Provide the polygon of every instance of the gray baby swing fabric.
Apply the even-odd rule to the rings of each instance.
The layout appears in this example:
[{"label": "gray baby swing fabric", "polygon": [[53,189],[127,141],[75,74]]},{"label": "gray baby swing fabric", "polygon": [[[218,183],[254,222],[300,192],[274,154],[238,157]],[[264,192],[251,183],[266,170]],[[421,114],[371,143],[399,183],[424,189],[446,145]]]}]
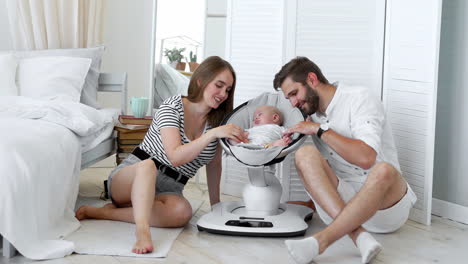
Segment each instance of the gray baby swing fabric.
[{"label": "gray baby swing fabric", "polygon": [[[263,105],[271,105],[277,107],[283,114],[284,119],[283,126],[287,128],[294,125],[299,122],[305,120],[304,116],[300,110],[291,106],[290,102],[285,98],[282,92],[276,93],[264,93],[253,99],[237,107],[223,122],[223,124],[227,124],[231,123],[239,125],[242,129],[247,129],[252,127],[252,122],[254,113],[257,107]],[[276,159],[282,158],[300,146],[305,139],[304,135],[294,134],[292,139],[294,139],[288,146],[284,147],[254,148],[232,145],[225,139],[221,140],[221,143],[224,149],[242,163],[251,166],[262,166],[271,163]]]}]

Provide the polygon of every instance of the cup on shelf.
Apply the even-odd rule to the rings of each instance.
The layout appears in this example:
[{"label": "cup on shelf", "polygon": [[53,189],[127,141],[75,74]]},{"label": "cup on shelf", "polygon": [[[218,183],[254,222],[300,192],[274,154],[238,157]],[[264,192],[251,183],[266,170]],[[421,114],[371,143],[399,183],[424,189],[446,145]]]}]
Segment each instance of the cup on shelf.
[{"label": "cup on shelf", "polygon": [[148,110],[149,102],[149,98],[147,97],[132,97],[130,100],[130,104],[133,115],[137,118],[144,118]]}]

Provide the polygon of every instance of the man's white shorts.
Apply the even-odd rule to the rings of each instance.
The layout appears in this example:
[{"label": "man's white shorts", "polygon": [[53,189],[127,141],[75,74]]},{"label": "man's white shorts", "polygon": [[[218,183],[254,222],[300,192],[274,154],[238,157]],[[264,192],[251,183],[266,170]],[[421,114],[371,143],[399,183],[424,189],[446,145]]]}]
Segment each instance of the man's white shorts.
[{"label": "man's white shorts", "polygon": [[[394,232],[404,225],[408,218],[410,211],[417,199],[415,194],[408,184],[407,191],[403,198],[397,203],[391,207],[386,209],[377,211],[375,215],[362,225],[366,230],[375,233],[387,233]],[[358,182],[347,181],[340,178],[337,190],[343,200],[348,203],[361,188],[363,184]],[[314,202],[316,207],[316,210],[323,222],[329,225],[333,220],[315,201],[310,194],[309,195]]]}]

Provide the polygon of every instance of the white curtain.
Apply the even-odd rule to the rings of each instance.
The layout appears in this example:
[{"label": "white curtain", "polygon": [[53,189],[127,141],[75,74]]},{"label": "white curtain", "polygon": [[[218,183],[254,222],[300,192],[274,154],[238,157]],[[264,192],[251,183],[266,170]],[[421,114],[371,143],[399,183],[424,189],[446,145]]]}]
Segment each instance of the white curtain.
[{"label": "white curtain", "polygon": [[13,39],[14,49],[19,50],[54,49],[63,48],[79,48],[92,47],[102,43],[103,20],[106,0],[6,0],[11,31]]}]

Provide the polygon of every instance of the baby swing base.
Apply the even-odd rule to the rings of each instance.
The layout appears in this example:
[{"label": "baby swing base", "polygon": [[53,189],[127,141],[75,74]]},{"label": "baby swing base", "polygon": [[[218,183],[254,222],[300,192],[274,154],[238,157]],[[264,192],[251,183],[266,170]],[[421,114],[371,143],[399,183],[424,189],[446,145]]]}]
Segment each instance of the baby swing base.
[{"label": "baby swing base", "polygon": [[243,201],[231,201],[229,202],[220,202],[212,207],[212,211],[202,216],[197,223],[197,227],[199,231],[206,231],[211,233],[227,235],[265,237],[286,237],[303,236],[309,225],[305,222],[312,219],[313,212],[310,208],[300,205],[280,203],[278,210],[278,214],[261,216],[255,214],[253,215],[247,211]]}]

